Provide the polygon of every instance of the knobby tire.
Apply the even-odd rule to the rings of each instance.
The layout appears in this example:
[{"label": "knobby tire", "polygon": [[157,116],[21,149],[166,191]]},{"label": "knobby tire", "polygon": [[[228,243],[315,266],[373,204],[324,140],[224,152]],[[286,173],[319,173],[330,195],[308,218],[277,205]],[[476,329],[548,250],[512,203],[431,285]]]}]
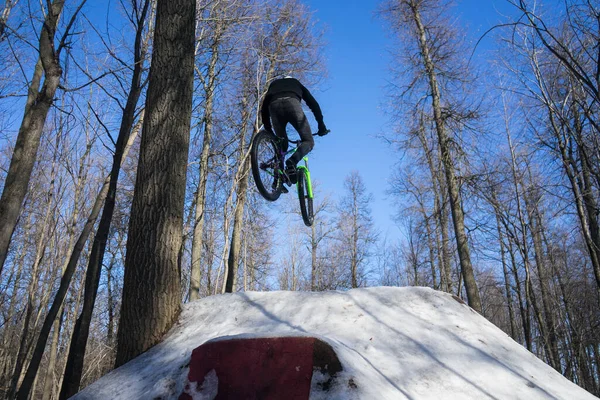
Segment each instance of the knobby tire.
[{"label": "knobby tire", "polygon": [[[279,155],[278,139],[272,133],[262,130],[256,134],[252,142],[251,157],[251,167],[254,180],[259,193],[268,201],[276,201],[280,196],[282,192],[282,180],[275,177],[275,169]],[[276,180],[275,186],[272,182]]]},{"label": "knobby tire", "polygon": [[300,204],[300,208],[303,220],[306,226],[310,227],[313,223],[314,219],[313,208],[313,199],[309,197],[308,192],[305,173],[304,171],[299,170],[298,173],[297,190],[298,188],[298,196]]}]

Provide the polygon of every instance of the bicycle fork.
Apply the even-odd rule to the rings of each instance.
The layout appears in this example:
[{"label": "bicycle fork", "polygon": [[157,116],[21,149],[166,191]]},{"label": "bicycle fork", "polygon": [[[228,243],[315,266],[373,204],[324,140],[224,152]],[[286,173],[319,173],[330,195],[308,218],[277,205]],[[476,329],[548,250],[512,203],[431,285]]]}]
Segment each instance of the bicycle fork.
[{"label": "bicycle fork", "polygon": [[301,165],[297,167],[297,173],[300,174],[304,174],[305,178],[305,182],[308,198],[313,199],[313,194],[311,180],[310,176],[310,172],[308,168],[308,157],[306,156],[303,158],[305,165]]}]

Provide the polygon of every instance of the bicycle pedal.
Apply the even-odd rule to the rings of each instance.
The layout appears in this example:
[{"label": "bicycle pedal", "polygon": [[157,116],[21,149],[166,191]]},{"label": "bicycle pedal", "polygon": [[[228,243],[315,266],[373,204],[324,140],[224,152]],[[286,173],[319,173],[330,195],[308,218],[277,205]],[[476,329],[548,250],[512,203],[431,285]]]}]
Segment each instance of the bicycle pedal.
[{"label": "bicycle pedal", "polygon": [[289,190],[283,185],[282,184],[281,191],[281,192],[285,194],[285,193],[289,193]]}]

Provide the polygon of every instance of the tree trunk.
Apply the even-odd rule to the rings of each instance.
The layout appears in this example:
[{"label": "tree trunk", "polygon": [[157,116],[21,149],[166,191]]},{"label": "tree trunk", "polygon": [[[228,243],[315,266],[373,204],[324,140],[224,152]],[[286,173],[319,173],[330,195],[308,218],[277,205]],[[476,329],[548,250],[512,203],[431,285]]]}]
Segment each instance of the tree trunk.
[{"label": "tree trunk", "polygon": [[[442,255],[441,259],[444,272],[446,279],[445,279],[447,286],[446,290],[449,294],[453,292],[453,285],[451,271],[452,273],[452,266],[451,253],[449,247],[450,241],[448,229],[449,224],[447,207],[445,201],[443,193],[444,193],[444,187],[440,186],[439,196],[440,196],[439,218],[439,222],[441,230],[441,245]],[[438,173],[440,185],[443,183],[443,177]]]},{"label": "tree trunk", "polygon": [[435,242],[431,228],[429,219],[423,209],[424,220],[428,242],[429,254],[433,289],[438,290],[439,288],[437,282],[437,278],[435,264]]},{"label": "tree trunk", "polygon": [[[599,350],[600,352],[600,344],[596,344],[594,345],[590,345],[590,351],[593,353],[590,355],[590,359],[587,369],[592,371],[595,366],[599,365],[600,359]],[[591,386],[590,392],[596,394],[600,394],[600,382],[596,379],[594,377],[590,377],[590,388]]]},{"label": "tree trunk", "polygon": [[239,178],[237,192],[237,200],[235,209],[234,220],[231,243],[228,261],[228,272],[227,277],[226,292],[230,293],[236,290],[237,266],[239,262],[241,245],[241,240],[244,218],[244,211],[248,185],[249,168],[250,166],[248,157],[243,157],[246,159],[242,160],[241,173],[242,174]]},{"label": "tree trunk", "polygon": [[217,22],[214,35],[215,35],[213,43],[211,47],[211,57],[208,65],[206,77],[204,83],[205,104],[204,117],[204,126],[203,145],[200,159],[198,188],[196,192],[195,201],[195,217],[192,241],[190,285],[189,294],[190,301],[197,300],[199,297],[201,274],[203,231],[205,219],[206,197],[206,190],[208,178],[208,170],[213,128],[213,121],[215,94],[217,82],[217,64],[219,60],[219,48],[222,31],[221,23]]},{"label": "tree trunk", "polygon": [[[22,204],[26,194],[34,164],[36,160],[42,131],[57,88],[59,84],[62,71],[54,46],[54,39],[58,20],[63,10],[64,0],[54,0],[47,11],[46,17],[40,33],[39,46],[39,57],[29,89],[25,110],[0,200],[0,278],[7,257],[9,245],[20,214]],[[41,90],[39,89],[43,73],[45,77]]]},{"label": "tree trunk", "polygon": [[31,393],[32,393],[32,398],[35,398],[35,395],[38,383],[39,383],[39,375],[36,375],[36,377],[34,381]]},{"label": "tree trunk", "polygon": [[113,285],[112,270],[116,264],[114,259],[107,268],[107,296],[108,310],[107,333],[107,340],[108,346],[112,349],[114,349],[115,319],[114,312],[115,314],[114,306],[115,302]]},{"label": "tree trunk", "polygon": [[537,199],[533,199],[533,204],[528,204],[528,198],[526,195],[525,199],[526,206],[529,216],[530,226],[534,247],[534,253],[540,286],[540,291],[544,318],[540,322],[544,328],[540,330],[544,333],[543,337],[547,350],[547,357],[550,365],[559,372],[561,372],[560,365],[560,358],[558,352],[558,347],[554,319],[550,304],[550,298],[547,273],[545,264],[547,262],[544,256],[541,230],[543,229],[541,219],[537,205]]},{"label": "tree trunk", "polygon": [[419,38],[419,43],[431,91],[434,119],[442,160],[444,167],[448,189],[459,258],[469,305],[481,314],[482,310],[481,302],[471,262],[467,238],[464,225],[464,216],[459,195],[458,183],[455,176],[452,158],[450,153],[449,142],[445,129],[442,112],[439,89],[434,65],[430,55],[430,51],[425,30],[421,20],[419,5],[414,0],[410,3]]},{"label": "tree trunk", "polygon": [[202,261],[203,235],[203,231],[205,219],[206,193],[206,189],[208,178],[208,165],[212,132],[212,118],[213,100],[211,95],[206,99],[205,112],[205,125],[203,141],[203,145],[200,162],[200,173],[198,187],[195,196],[195,213],[191,255],[190,289],[189,294],[190,302],[200,298],[201,266]]},{"label": "tree trunk", "polygon": [[228,196],[223,206],[223,236],[224,238],[223,249],[220,260],[219,268],[217,272],[217,278],[215,282],[215,294],[218,289],[221,271],[223,270],[223,282],[221,290],[221,293],[226,293],[226,286],[229,275],[229,271],[226,260],[226,254],[228,254],[230,246],[229,230],[231,217],[230,214],[232,207],[233,200],[235,189],[235,184],[232,184]]},{"label": "tree trunk", "polygon": [[509,236],[508,241],[508,250],[510,255],[513,277],[514,277],[521,320],[526,348],[530,351],[532,351],[532,341],[529,303],[527,300],[523,301],[523,293],[517,267],[516,255],[511,238]]},{"label": "tree trunk", "polygon": [[318,244],[316,228],[316,221],[313,221],[313,225],[311,227],[310,245],[311,257],[311,291],[315,291],[318,290],[316,277],[317,278],[318,269],[317,254]]},{"label": "tree trunk", "polygon": [[[213,271],[212,268],[214,261],[214,251],[209,251],[206,256],[207,276],[207,282],[206,289],[208,290],[205,292],[209,294],[213,292],[212,275]],[[211,249],[215,248],[215,231],[212,220],[211,221],[209,227],[208,239],[204,244],[206,248],[211,248]]]},{"label": "tree trunk", "polygon": [[137,175],[130,219],[125,266],[121,314],[117,338],[116,367],[120,366],[159,342],[164,334],[171,328],[179,313],[181,304],[181,288],[178,264],[178,254],[182,237],[184,200],[191,117],[194,61],[194,42],[195,0],[158,0],[154,44],[146,103],[146,117],[144,122]]},{"label": "tree trunk", "polygon": [[437,289],[435,266],[435,254],[434,247],[437,247],[438,251],[439,265],[441,286],[443,290],[448,291],[448,286],[447,277],[445,271],[445,261],[439,245],[440,241],[438,235],[440,224],[439,214],[441,211],[441,205],[436,176],[439,174],[435,166],[433,154],[433,149],[430,149],[425,133],[425,124],[421,115],[418,136],[425,154],[431,178],[432,189],[434,197],[434,206],[433,215],[435,222],[435,227],[432,234],[430,223],[425,211],[424,205],[421,204],[421,212],[423,216],[428,238],[429,255],[432,273],[433,284],[433,288]]},{"label": "tree trunk", "polygon": [[[55,387],[54,383],[55,379],[55,371],[56,367],[58,346],[60,337],[64,312],[64,307],[60,307],[59,314],[53,325],[53,331],[50,352],[48,364],[44,382],[44,387],[42,395],[42,400],[50,400],[52,399]],[[33,389],[31,393],[35,393]]]},{"label": "tree trunk", "polygon": [[249,148],[247,149],[246,141],[245,137],[250,117],[246,111],[248,102],[246,95],[242,100],[242,107],[244,115],[240,135],[238,153],[239,151],[238,169],[234,179],[234,185],[237,181],[236,198],[236,202],[232,234],[228,260],[228,269],[226,287],[225,292],[230,293],[236,290],[237,268],[239,262],[241,245],[241,241],[244,218],[244,211],[247,194],[250,167],[249,152]]},{"label": "tree trunk", "polygon": [[358,211],[356,208],[353,214],[352,236],[351,251],[351,282],[352,288],[358,288],[357,269],[358,271],[358,224],[357,217]]},{"label": "tree trunk", "polygon": [[502,230],[500,219],[501,219],[500,212],[497,208],[498,204],[495,191],[492,189],[492,197],[494,204],[498,237],[500,248],[501,261],[503,269],[503,273],[505,286],[505,292],[510,322],[510,326],[511,338],[516,341],[518,340],[517,333],[517,329],[515,325],[515,319],[513,307],[513,298],[512,298],[510,281],[507,264],[505,251],[504,236]]}]

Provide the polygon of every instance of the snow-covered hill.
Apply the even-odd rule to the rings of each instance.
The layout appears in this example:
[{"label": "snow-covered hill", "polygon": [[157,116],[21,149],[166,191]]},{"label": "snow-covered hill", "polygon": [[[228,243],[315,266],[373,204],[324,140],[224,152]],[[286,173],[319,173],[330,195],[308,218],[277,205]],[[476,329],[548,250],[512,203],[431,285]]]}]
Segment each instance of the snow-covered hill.
[{"label": "snow-covered hill", "polygon": [[313,336],[328,342],[336,351],[344,368],[340,382],[354,381],[355,388],[340,384],[328,394],[327,399],[527,399],[548,399],[580,400],[597,398],[569,381],[514,341],[499,329],[452,296],[426,288],[402,288],[379,287],[337,292],[308,293],[302,292],[255,292],[214,296],[185,305],[179,321],[162,343],[91,385],[77,395],[75,399],[177,399],[186,382],[191,351],[206,341],[219,337],[236,336]]}]

